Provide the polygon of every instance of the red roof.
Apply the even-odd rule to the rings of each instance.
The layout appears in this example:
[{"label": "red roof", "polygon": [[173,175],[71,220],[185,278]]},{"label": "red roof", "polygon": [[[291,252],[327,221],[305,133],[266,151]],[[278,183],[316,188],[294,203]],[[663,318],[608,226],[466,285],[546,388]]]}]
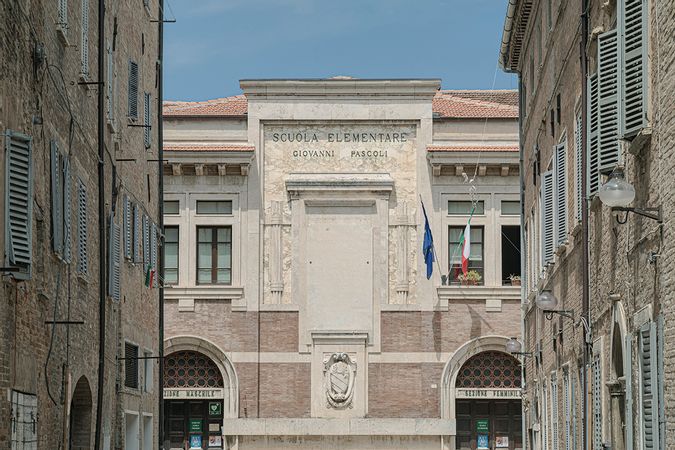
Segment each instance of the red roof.
[{"label": "red roof", "polygon": [[[436,118],[518,118],[518,94],[516,90],[441,90],[435,96],[432,103],[433,113]],[[243,95],[232,96],[199,102],[164,101],[164,116],[172,117],[239,117],[247,115],[247,98]]]},{"label": "red roof", "polygon": [[452,146],[432,145],[427,146],[427,151],[432,152],[518,152],[520,148],[516,145],[504,146]]},{"label": "red roof", "polygon": [[254,146],[243,144],[164,144],[164,151],[181,151],[210,152],[252,152],[256,149]]}]

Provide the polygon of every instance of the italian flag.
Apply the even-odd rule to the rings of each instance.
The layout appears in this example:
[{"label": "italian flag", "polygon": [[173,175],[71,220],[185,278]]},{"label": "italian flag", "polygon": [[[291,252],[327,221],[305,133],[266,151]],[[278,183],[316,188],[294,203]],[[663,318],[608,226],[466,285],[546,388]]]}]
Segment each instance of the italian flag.
[{"label": "italian flag", "polygon": [[462,271],[465,276],[468,270],[468,266],[470,257],[470,222],[469,220],[463,234],[462,251]]}]

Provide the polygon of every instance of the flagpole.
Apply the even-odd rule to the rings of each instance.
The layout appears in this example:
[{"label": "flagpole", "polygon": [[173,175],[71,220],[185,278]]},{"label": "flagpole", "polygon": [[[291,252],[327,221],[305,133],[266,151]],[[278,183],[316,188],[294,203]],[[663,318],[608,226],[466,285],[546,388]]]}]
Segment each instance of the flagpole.
[{"label": "flagpole", "polygon": [[[443,273],[442,269],[438,260],[437,253],[435,246],[434,240],[433,239],[431,240],[433,255],[434,253],[434,259],[437,264],[439,272],[442,280]],[[420,193],[419,195],[420,201],[424,208],[423,201]]]}]

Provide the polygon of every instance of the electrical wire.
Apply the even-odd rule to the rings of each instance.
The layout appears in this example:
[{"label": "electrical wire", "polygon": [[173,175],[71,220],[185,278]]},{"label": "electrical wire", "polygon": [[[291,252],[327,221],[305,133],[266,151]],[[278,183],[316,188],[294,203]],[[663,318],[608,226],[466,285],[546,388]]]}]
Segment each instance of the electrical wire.
[{"label": "electrical wire", "polygon": [[51,335],[47,355],[43,369],[46,387],[48,396],[54,405],[57,406],[58,404],[51,393],[48,374],[48,366],[52,353],[55,335],[58,307],[58,303],[61,280],[61,268],[57,264],[57,275],[56,286],[54,294],[54,303],[52,325]]}]

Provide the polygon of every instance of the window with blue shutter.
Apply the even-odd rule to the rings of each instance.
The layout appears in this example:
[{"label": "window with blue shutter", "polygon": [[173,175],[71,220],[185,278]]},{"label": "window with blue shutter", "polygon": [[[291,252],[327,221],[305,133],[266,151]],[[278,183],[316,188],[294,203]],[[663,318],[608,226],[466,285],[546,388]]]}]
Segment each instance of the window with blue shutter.
[{"label": "window with blue shutter", "polygon": [[133,119],[138,119],[138,91],[139,71],[138,64],[130,59],[129,63],[128,74],[128,116]]},{"label": "window with blue shutter", "polygon": [[588,85],[587,92],[588,97],[587,102],[587,114],[588,118],[587,135],[587,156],[588,160],[587,167],[587,183],[588,197],[591,198],[598,191],[600,182],[599,163],[598,138],[598,125],[599,121],[598,114],[598,79],[597,74],[588,77],[587,82]]},{"label": "window with blue shutter", "polygon": [[567,243],[567,186],[566,150],[567,140],[565,139],[555,147],[554,158],[555,186],[555,206],[554,210],[555,216],[555,246],[556,248]]},{"label": "window with blue shutter", "polygon": [[648,30],[647,13],[647,0],[623,0],[618,2],[618,24],[620,35],[620,49],[622,66],[620,71],[621,81],[621,129],[623,137],[628,138],[634,136],[643,128],[647,126],[647,88],[648,84],[647,61]]},{"label": "window with blue shutter", "polygon": [[87,247],[88,233],[87,222],[88,216],[86,186],[81,180],[78,180],[78,213],[78,224],[77,228],[78,238],[78,251],[77,272],[81,274],[86,274],[88,271],[88,256]]},{"label": "window with blue shutter", "polygon": [[5,134],[5,244],[5,266],[18,269],[12,271],[14,277],[18,279],[29,279],[31,274],[32,254],[33,181],[32,166],[32,138],[23,134],[7,130]]},{"label": "window with blue shutter", "polygon": [[64,157],[63,160],[63,259],[66,263],[70,263],[72,259],[72,224],[71,185],[70,162],[69,158]]},{"label": "window with blue shutter", "polygon": [[52,234],[52,246],[55,253],[62,256],[63,250],[63,169],[62,155],[59,149],[56,141],[51,141],[51,212]]},{"label": "window with blue shutter", "polygon": [[144,95],[144,144],[146,149],[149,149],[151,146],[151,97],[150,93],[145,92]]},{"label": "window with blue shutter", "polygon": [[141,237],[142,233],[141,226],[141,210],[139,204],[134,204],[133,213],[133,259],[135,263],[142,262],[141,257]]},{"label": "window with blue shutter", "polygon": [[659,446],[660,438],[659,433],[660,429],[659,422],[658,390],[657,347],[656,325],[652,322],[645,325],[638,332],[640,363],[641,387],[640,396],[642,427],[642,450],[658,450],[662,448]]},{"label": "window with blue shutter", "polygon": [[620,155],[619,136],[619,84],[618,37],[616,29],[598,35],[598,69],[597,73],[598,95],[598,167],[599,173],[610,173],[618,164]]},{"label": "window with blue shutter", "polygon": [[81,35],[81,67],[80,71],[83,76],[87,77],[89,74],[89,7],[89,0],[82,0]]},{"label": "window with blue shutter", "polygon": [[542,256],[542,262],[544,266],[553,262],[554,256],[554,245],[555,241],[554,234],[554,176],[553,171],[548,171],[542,174],[541,198],[542,204]]},{"label": "window with blue shutter", "polygon": [[575,127],[574,131],[575,143],[575,218],[577,222],[581,222],[583,204],[582,191],[583,176],[582,171],[582,142],[583,138],[582,129],[582,118],[581,111],[578,111],[575,118]]},{"label": "window with blue shutter", "polygon": [[114,223],[114,216],[111,214],[109,221],[109,251],[108,292],[109,296],[118,301],[120,300],[120,260],[121,256],[120,251],[120,227]]},{"label": "window with blue shutter", "polygon": [[123,224],[124,246],[124,258],[130,260],[132,257],[132,248],[133,244],[132,239],[132,205],[130,200],[128,196],[124,194],[123,203]]}]

